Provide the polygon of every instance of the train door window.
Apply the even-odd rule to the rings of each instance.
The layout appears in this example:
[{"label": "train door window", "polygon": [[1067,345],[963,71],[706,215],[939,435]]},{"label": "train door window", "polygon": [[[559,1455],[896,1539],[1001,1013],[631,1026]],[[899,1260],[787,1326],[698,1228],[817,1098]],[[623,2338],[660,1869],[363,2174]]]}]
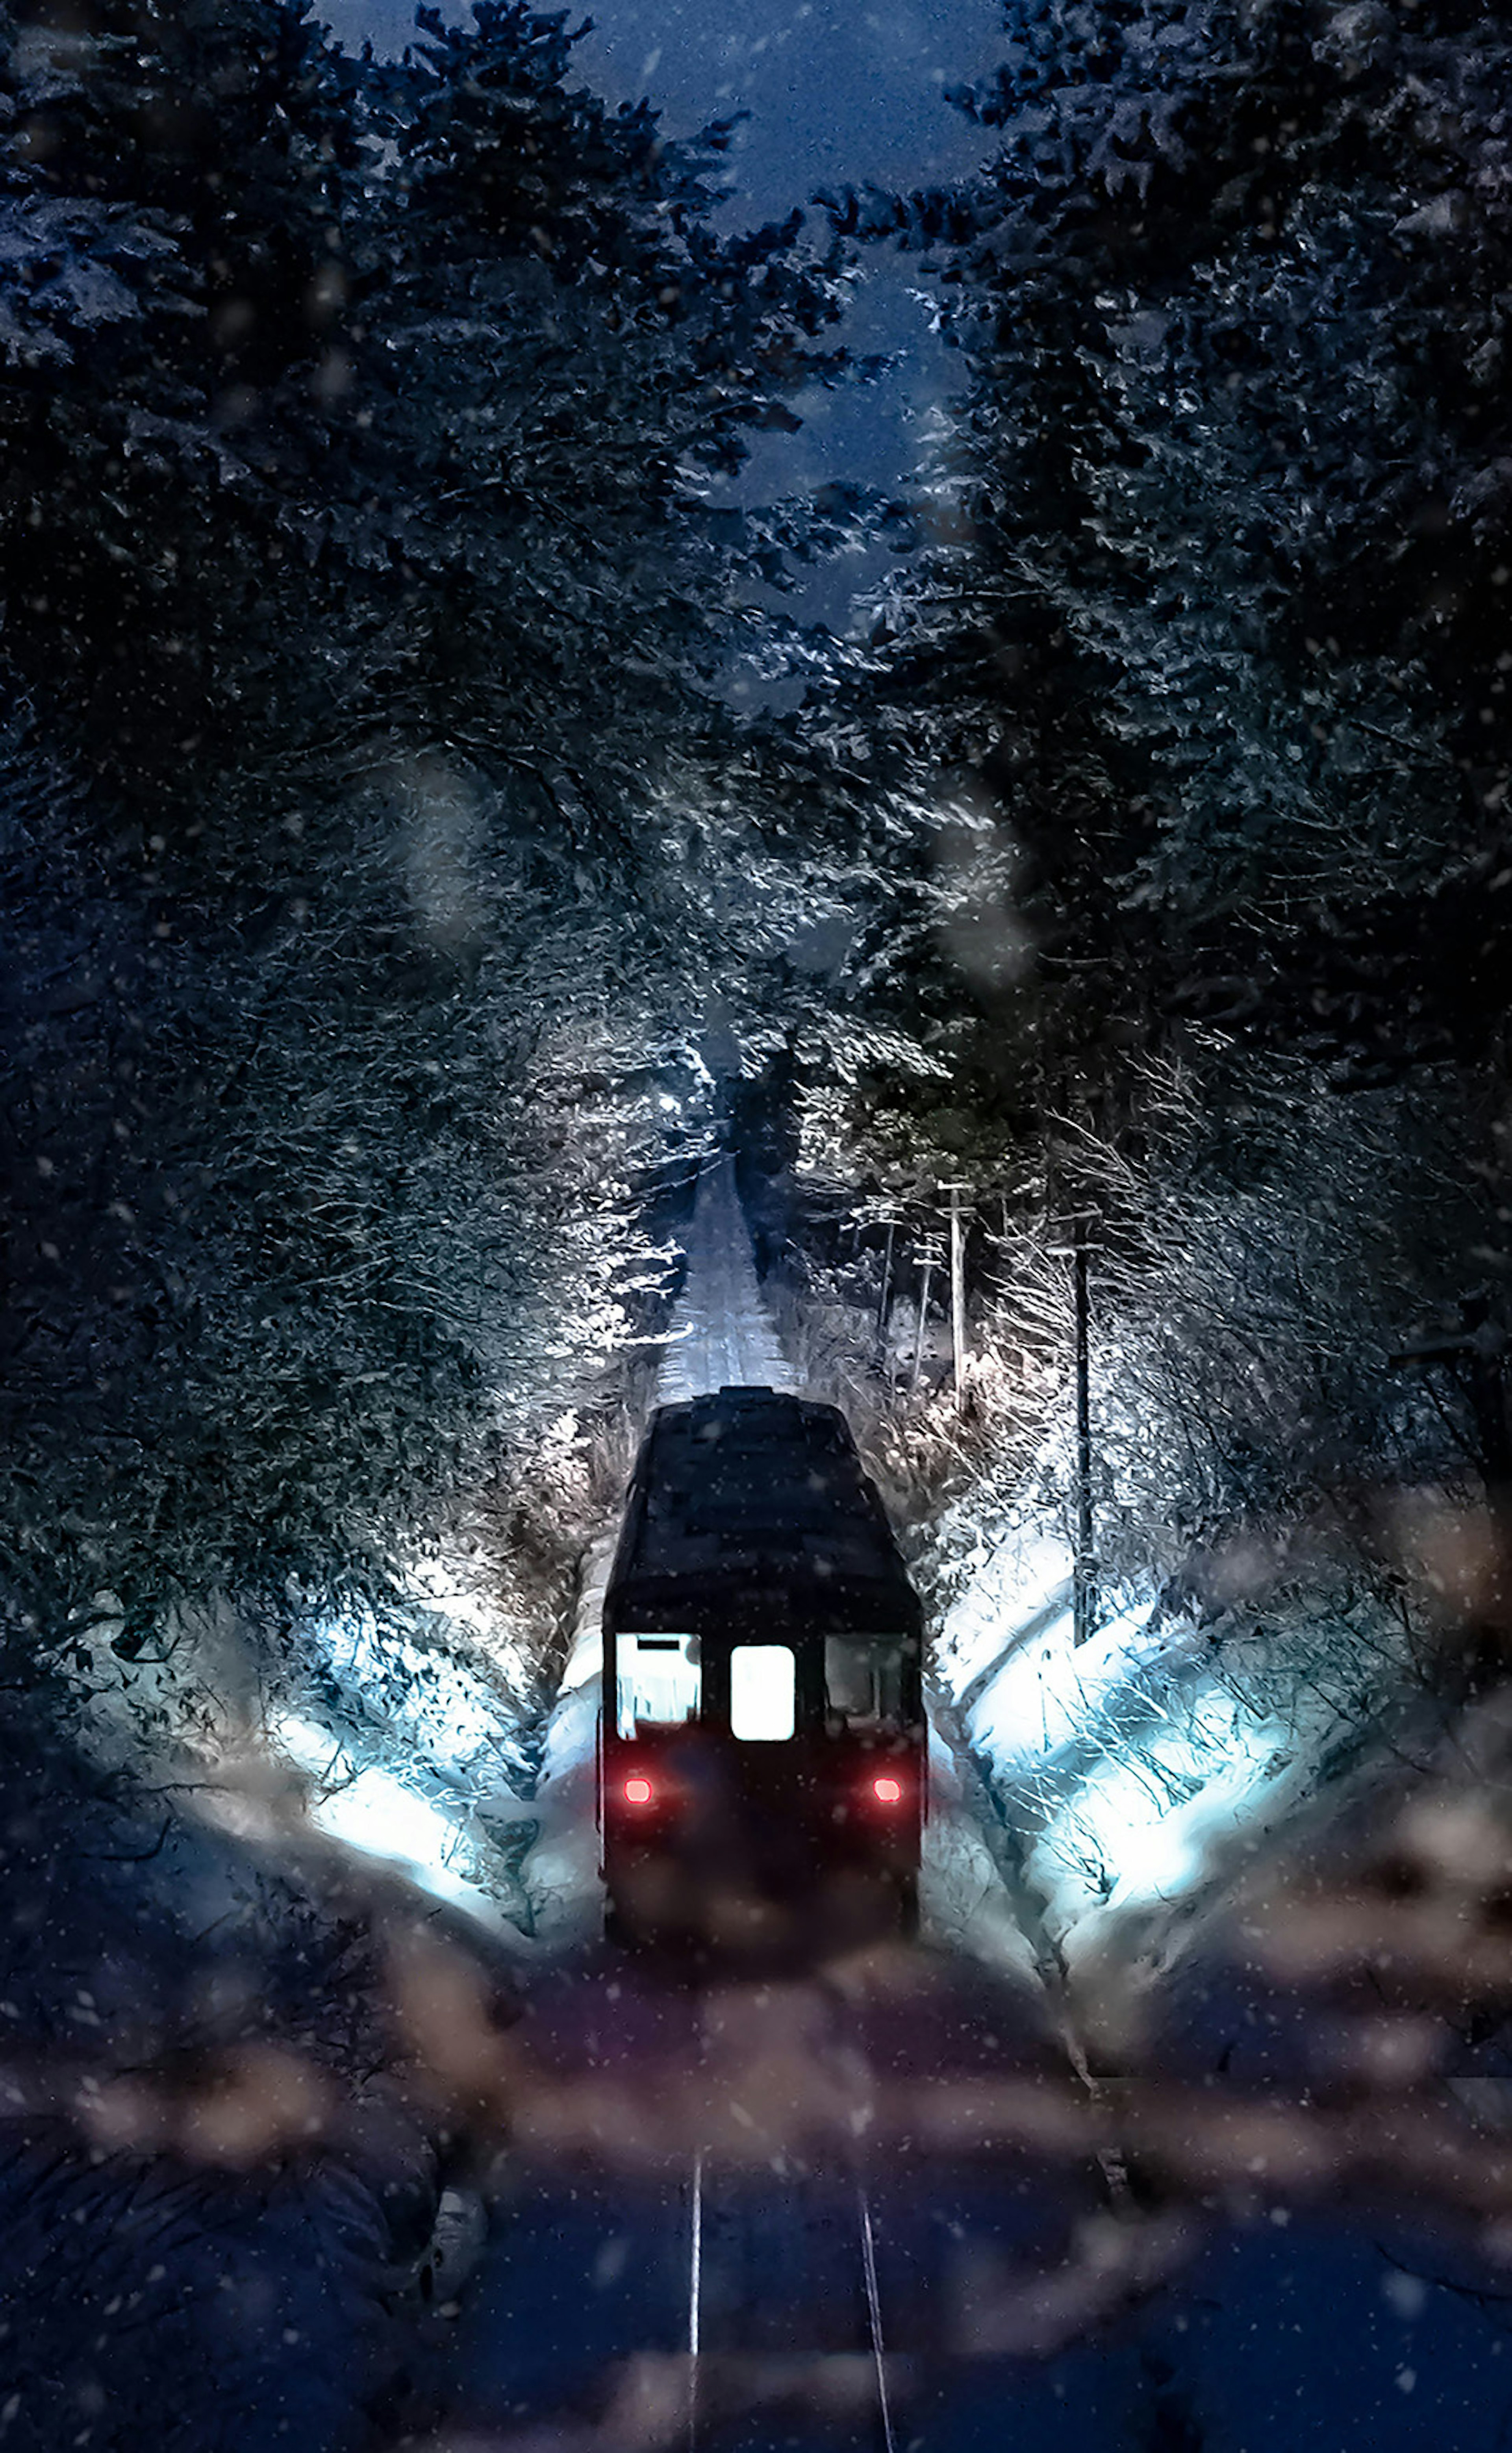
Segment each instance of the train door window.
[{"label": "train door window", "polygon": [[697,1637],[685,1633],[656,1633],[620,1634],[616,1644],[617,1680],[617,1732],[622,1737],[633,1737],[648,1727],[677,1725],[697,1718],[701,1707],[702,1676]]},{"label": "train door window", "polygon": [[902,1720],[904,1647],[901,1640],[859,1635],[827,1635],[825,1644],[826,1700],[828,1716],[846,1725],[895,1725]]},{"label": "train door window", "polygon": [[778,1742],[791,1739],[795,1729],[796,1666],[792,1648],[780,1645],[745,1645],[733,1646],[730,1655],[730,1729],[737,1740]]}]

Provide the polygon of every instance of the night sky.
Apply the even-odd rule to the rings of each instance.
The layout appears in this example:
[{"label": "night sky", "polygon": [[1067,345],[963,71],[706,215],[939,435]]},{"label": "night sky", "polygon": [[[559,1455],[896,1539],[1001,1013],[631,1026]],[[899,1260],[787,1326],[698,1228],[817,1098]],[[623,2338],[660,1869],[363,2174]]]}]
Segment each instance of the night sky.
[{"label": "night sky", "polygon": [[[989,0],[883,0],[879,7],[852,9],[836,0],[810,0],[757,13],[740,0],[607,0],[591,12],[594,27],[577,50],[584,79],[614,102],[650,97],[672,134],[689,134],[710,118],[744,110],[751,114],[735,156],[739,210],[760,217],[782,213],[821,185],[846,180],[910,185],[959,174],[973,164],[979,142],[963,118],[943,102],[944,91],[985,70],[999,48],[998,12]],[[369,37],[380,50],[401,50],[414,29],[409,0],[325,0],[318,12],[348,46]]]}]

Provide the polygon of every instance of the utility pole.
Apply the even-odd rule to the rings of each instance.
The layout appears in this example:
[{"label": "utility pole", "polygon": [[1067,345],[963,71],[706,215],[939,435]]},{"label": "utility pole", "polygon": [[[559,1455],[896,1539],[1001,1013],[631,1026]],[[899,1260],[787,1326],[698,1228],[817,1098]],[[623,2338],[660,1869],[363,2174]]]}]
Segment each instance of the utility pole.
[{"label": "utility pole", "polygon": [[965,1271],[965,1215],[962,1204],[962,1196],[970,1187],[955,1180],[943,1187],[950,1193],[950,1264],[953,1390],[955,1409],[959,1414],[963,1410],[966,1359],[966,1334]]},{"label": "utility pole", "polygon": [[895,1212],[889,1212],[885,1225],[885,1236],[876,1324],[876,1331],[879,1348],[885,1350],[888,1305],[891,1284],[893,1254],[897,1221]]},{"label": "utility pole", "polygon": [[1094,1555],[1091,1480],[1092,1466],[1089,1385],[1089,1249],[1088,1220],[1084,1212],[1078,1212],[1073,1221],[1072,1266],[1074,1298],[1076,1539],[1073,1572],[1073,1643],[1078,1646],[1085,1643],[1092,1633],[1096,1601],[1096,1564]]},{"label": "utility pole", "polygon": [[935,1239],[930,1235],[921,1239],[920,1250],[921,1277],[918,1327],[909,1386],[910,1395],[916,1391],[920,1381],[923,1350],[926,1330],[927,1311],[932,1277],[940,1256]]}]

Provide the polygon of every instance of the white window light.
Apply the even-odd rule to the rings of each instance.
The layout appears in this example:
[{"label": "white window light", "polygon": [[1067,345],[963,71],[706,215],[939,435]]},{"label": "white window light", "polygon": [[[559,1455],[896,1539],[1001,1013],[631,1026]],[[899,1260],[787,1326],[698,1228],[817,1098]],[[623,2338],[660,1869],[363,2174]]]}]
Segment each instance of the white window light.
[{"label": "white window light", "polygon": [[790,1646],[779,1645],[735,1645],[730,1654],[730,1725],[733,1737],[741,1741],[779,1742],[792,1739],[795,1727],[795,1658]]}]

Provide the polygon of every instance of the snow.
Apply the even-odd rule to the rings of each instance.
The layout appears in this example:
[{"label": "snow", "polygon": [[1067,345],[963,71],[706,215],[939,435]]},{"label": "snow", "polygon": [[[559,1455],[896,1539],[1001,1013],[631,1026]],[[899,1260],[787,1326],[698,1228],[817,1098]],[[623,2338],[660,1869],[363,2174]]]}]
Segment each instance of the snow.
[{"label": "snow", "polygon": [[[1224,1765],[1220,1745],[1180,1744],[1166,1734],[1122,1765],[1109,1762],[1050,1823],[1030,1865],[1064,1867],[1063,1881],[1079,1882],[1090,1866],[1109,1911],[1172,1900],[1204,1878],[1218,1845],[1232,1839],[1274,1804],[1278,1729],[1261,1725],[1239,1739],[1238,1760]],[[1197,1794],[1180,1803],[1176,1788],[1184,1782],[1197,1783]]]},{"label": "snow", "polygon": [[332,1841],[392,1865],[426,1893],[462,1908],[492,1931],[506,1925],[487,1871],[487,1845],[466,1805],[457,1799],[422,1794],[412,1765],[398,1773],[374,1764],[356,1768],[327,1728],[294,1714],[275,1720],[271,1733],[276,1747],[311,1781],[308,1816],[316,1828]]},{"label": "snow", "polygon": [[[1163,1909],[1178,1910],[1235,1861],[1317,1775],[1329,1745],[1350,1719],[1349,1679],[1332,1682],[1318,1664],[1359,1652],[1354,1629],[1278,1612],[1276,1626],[1214,1637],[1192,1618],[1161,1609],[1155,1590],[1125,1591],[1085,1645],[1074,1645],[1070,1549],[1047,1492],[1057,1486],[1053,1461],[1042,1458],[991,1536],[978,1526],[964,1579],[943,1614],[934,1672],[985,1783],[1047,1942],[1068,1965],[1138,1934],[1146,1949]],[[971,1503],[958,1506],[956,1532]]]},{"label": "snow", "polygon": [[[1040,1459],[1017,1503],[989,1529],[974,1527],[964,1578],[940,1614],[932,1660],[931,1800],[920,1885],[925,1935],[1022,1977],[1049,1945],[1070,1964],[1153,1912],[1186,1901],[1303,1782],[1337,1717],[1324,1694],[1282,1712],[1263,1680],[1248,1701],[1228,1677],[1224,1658],[1191,1621],[1160,1612],[1153,1590],[1128,1591],[1084,1646],[1073,1645],[1071,1554],[1054,1506],[1055,1460]],[[394,1864],[426,1893],[554,1954],[596,1934],[601,1907],[595,1804],[602,1601],[614,1548],[612,1530],[586,1558],[567,1660],[531,1796],[519,1753],[523,1705],[497,1670],[499,1626],[465,1566],[436,1565],[415,1579],[415,1617],[388,1624],[360,1611],[330,1619],[315,1631],[321,1673],[273,1734],[308,1783],[308,1816],[330,1842]],[[729,1157],[705,1167],[686,1237],[687,1270],[656,1394],[664,1404],[731,1385],[796,1386],[766,1310]]]},{"label": "snow", "polygon": [[533,1780],[523,1755],[529,1699],[511,1692],[500,1664],[510,1635],[462,1568],[435,1566],[413,1578],[414,1620],[358,1610],[326,1618],[305,1631],[303,1651],[316,1665],[296,1708],[275,1716],[269,1730],[272,1746],[301,1776],[307,1820],[332,1845],[385,1862],[429,1897],[444,1902],[522,1954],[570,1948],[597,1933],[601,1912],[595,1808],[596,1731],[602,1650],[601,1607],[614,1543],[612,1536],[592,1547],[584,1562],[567,1656]]},{"label": "snow", "polygon": [[595,1546],[585,1562],[569,1653],[556,1705],[547,1726],[542,1769],[534,1802],[538,1834],[521,1868],[534,1934],[547,1946],[565,1948],[591,1938],[599,1929],[602,1910],[596,1822],[597,1725],[602,1661],[602,1605],[615,1546],[611,1537]]},{"label": "snow", "polygon": [[965,1592],[945,1614],[939,1640],[940,1658],[950,1665],[952,1685],[959,1692],[990,1666],[1004,1651],[1024,1641],[1024,1632],[1046,1611],[1069,1612],[1071,1598],[1072,1557],[1069,1546],[1053,1529],[1031,1516],[1014,1523],[990,1548],[979,1551],[980,1565]]},{"label": "snow", "polygon": [[985,1837],[997,1820],[969,1748],[953,1742],[945,1724],[945,1717],[938,1707],[931,1710],[928,1747],[928,1816],[924,1829],[920,1879],[921,1931],[925,1941],[961,1952],[997,1971],[1032,1983],[1037,1975],[1034,1953],[1015,1901]]},{"label": "snow", "polygon": [[999,1659],[970,1720],[976,1740],[997,1763],[1038,1761],[1071,1744],[1108,1710],[1116,1689],[1128,1684],[1139,1657],[1138,1638],[1147,1626],[1151,1604],[1121,1613],[1078,1648],[1073,1645],[1071,1607],[1060,1606],[1046,1624],[1043,1607],[1017,1623],[1014,1648]]},{"label": "snow", "polygon": [[[428,1896],[460,1910],[493,1937],[524,1947],[531,1918],[517,1865],[534,1825],[529,1738],[540,1706],[519,1664],[523,1635],[489,1596],[474,1561],[435,1559],[416,1564],[389,1607],[355,1606],[312,1616],[297,1629],[295,1675],[261,1731],[273,1756],[297,1772],[296,1793],[305,1819],[330,1845],[383,1861]],[[199,1804],[206,1818],[249,1834],[269,1817],[255,1788],[228,1762],[226,1786],[207,1789]],[[287,1815],[287,1797],[278,1797],[272,1820]]]},{"label": "snow", "polygon": [[325,1621],[313,1632],[311,1640],[334,1691],[333,1699],[348,1711],[388,1729],[437,1773],[465,1784],[518,1739],[518,1706],[452,1644],[441,1644],[425,1630],[380,1623],[375,1613],[363,1611]]}]

